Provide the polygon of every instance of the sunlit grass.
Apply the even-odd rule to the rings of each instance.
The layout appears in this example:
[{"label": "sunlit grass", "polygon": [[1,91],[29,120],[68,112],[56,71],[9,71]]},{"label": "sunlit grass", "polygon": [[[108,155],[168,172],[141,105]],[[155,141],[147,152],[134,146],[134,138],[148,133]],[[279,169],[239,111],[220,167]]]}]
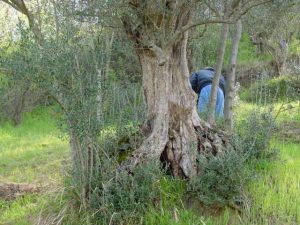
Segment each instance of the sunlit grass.
[{"label": "sunlit grass", "polygon": [[280,149],[280,159],[274,162],[273,161],[263,162],[259,165],[258,164],[257,176],[256,180],[250,184],[251,202],[250,213],[244,217],[248,224],[274,224],[300,224],[300,196],[299,192],[300,188],[300,145],[298,144],[283,142],[276,140],[272,144]]},{"label": "sunlit grass", "polygon": [[300,101],[294,101],[287,103],[278,102],[276,103],[259,106],[254,103],[245,102],[243,101],[239,101],[239,102],[235,107],[235,111],[237,116],[238,115],[237,119],[240,120],[240,119],[244,119],[250,111],[257,110],[267,110],[271,112],[274,117],[276,117],[276,122],[282,122],[293,121],[300,122]]},{"label": "sunlit grass", "polygon": [[59,169],[60,162],[67,156],[67,142],[62,140],[59,136],[59,132],[55,126],[55,122],[49,118],[51,118],[50,112],[38,110],[32,115],[27,115],[23,123],[19,127],[14,127],[8,123],[1,127],[0,132],[0,176],[1,180],[6,180],[10,182],[41,182],[39,183],[49,182],[49,180],[56,180],[60,177],[58,167]]},{"label": "sunlit grass", "polygon": [[45,193],[62,181],[62,161],[68,157],[68,142],[60,138],[60,133],[56,126],[52,110],[41,108],[25,116],[24,120],[17,128],[7,122],[0,127],[0,182],[4,182],[31,183],[43,187],[41,194],[31,194],[10,202],[0,201],[0,224],[31,224],[33,217],[37,217],[42,205],[49,200],[49,196]]}]

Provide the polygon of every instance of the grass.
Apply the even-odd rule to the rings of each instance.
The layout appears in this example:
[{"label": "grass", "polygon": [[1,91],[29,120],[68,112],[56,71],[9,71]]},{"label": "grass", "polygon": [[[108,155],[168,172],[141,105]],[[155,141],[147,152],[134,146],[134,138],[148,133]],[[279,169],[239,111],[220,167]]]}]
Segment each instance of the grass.
[{"label": "grass", "polygon": [[9,123],[2,124],[0,130],[0,182],[33,183],[43,187],[43,193],[39,195],[35,194],[28,195],[11,202],[6,202],[0,199],[0,224],[31,224],[33,216],[37,216],[43,204],[49,201],[49,194],[62,180],[62,171],[61,162],[67,158],[68,142],[60,138],[60,133],[56,127],[55,120],[55,115],[51,109],[40,108],[26,115],[21,125],[15,128]]},{"label": "grass", "polygon": [[294,143],[274,140],[273,145],[280,149],[280,160],[273,162],[264,162],[259,164],[257,170],[258,172],[256,181],[250,185],[251,200],[253,201],[247,220],[255,224],[300,224],[300,196],[299,192],[300,188],[300,145]]},{"label": "grass", "polygon": [[299,100],[299,95],[298,91],[300,83],[299,76],[295,75],[283,75],[270,79],[262,77],[262,78],[253,82],[249,88],[241,88],[239,96],[242,100],[262,105],[263,104],[270,104],[284,102],[295,101]]},{"label": "grass", "polygon": [[[300,223],[300,144],[273,138],[272,145],[280,150],[280,156],[278,160],[261,162],[255,166],[256,178],[248,187],[249,195],[249,201],[246,205],[246,209],[240,214],[229,208],[221,210],[208,210],[197,203],[189,207],[184,196],[185,184],[181,181],[165,178],[160,183],[162,200],[158,208],[149,208],[145,215],[141,215],[140,222],[149,225],[160,224],[164,225],[179,224],[185,225],[192,224],[220,225],[231,224],[256,224],[260,225],[271,224],[286,224],[295,225]],[[61,134],[56,127],[56,116],[51,109],[41,108],[26,115],[23,123],[17,128],[8,123],[3,124],[0,129],[0,182],[17,182],[34,183],[45,187],[43,192],[39,194],[31,194],[10,202],[0,200],[0,224],[13,224],[20,225],[31,224],[39,219],[41,211],[46,211],[53,207],[59,210],[61,193],[56,192],[62,186],[62,165],[68,158],[68,140],[60,138]],[[293,121],[300,122],[299,110],[294,109],[281,113],[278,118],[279,122]],[[240,117],[244,117],[248,111],[255,108],[255,104],[242,102],[237,108],[239,112]],[[76,211],[67,216],[71,219],[67,224],[74,224]],[[276,103],[272,106],[275,114],[280,107],[281,103]],[[87,221],[80,224],[89,224]]]}]

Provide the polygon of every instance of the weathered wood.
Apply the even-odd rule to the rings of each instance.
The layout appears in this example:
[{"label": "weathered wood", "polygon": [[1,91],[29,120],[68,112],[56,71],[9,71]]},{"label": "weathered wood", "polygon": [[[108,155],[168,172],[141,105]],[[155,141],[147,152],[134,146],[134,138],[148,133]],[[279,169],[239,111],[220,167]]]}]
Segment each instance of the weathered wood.
[{"label": "weathered wood", "polygon": [[26,194],[31,193],[39,193],[41,190],[42,189],[38,186],[34,184],[16,183],[0,183],[0,198],[8,201],[9,200],[13,200]]}]

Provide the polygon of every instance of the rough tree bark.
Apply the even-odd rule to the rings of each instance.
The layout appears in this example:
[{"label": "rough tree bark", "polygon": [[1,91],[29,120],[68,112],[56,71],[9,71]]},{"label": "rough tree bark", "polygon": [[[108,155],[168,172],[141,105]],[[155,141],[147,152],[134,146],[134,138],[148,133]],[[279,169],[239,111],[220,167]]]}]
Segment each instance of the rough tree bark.
[{"label": "rough tree bark", "polygon": [[[186,57],[187,31],[193,27],[210,23],[228,23],[228,20],[219,17],[219,13],[209,21],[202,18],[191,18],[191,11],[197,8],[199,1],[172,0],[160,1],[129,0],[128,3],[130,8],[124,12],[123,24],[128,35],[136,44],[136,50],[141,62],[143,77],[143,85],[147,107],[147,123],[149,132],[143,144],[121,165],[119,169],[130,168],[152,157],[159,159],[163,155],[164,160],[168,163],[174,176],[185,177],[191,177],[197,172],[195,155],[191,144],[195,144],[198,150],[216,152],[221,151],[222,147],[226,141],[222,132],[213,129],[199,118],[196,107],[196,97],[191,88],[188,77],[189,75]],[[73,157],[73,162],[82,180],[79,185],[82,190],[81,200],[88,203],[91,189],[89,181],[92,177],[96,146],[95,145],[98,132],[93,126],[87,127],[86,123],[80,124],[85,126],[84,133],[79,135],[73,129],[77,124],[71,119],[70,132],[71,146]],[[2,0],[27,16],[31,28],[35,35],[37,40],[42,40],[42,34],[32,14],[26,8],[23,0]],[[246,7],[235,16],[241,16],[250,8],[255,6],[256,0],[244,5]],[[96,114],[96,108],[87,110],[89,112],[94,111],[91,115]],[[85,117],[81,117],[77,122],[84,122]],[[232,18],[236,10],[232,8]],[[72,104],[63,107],[67,110]]]},{"label": "rough tree bark", "polygon": [[288,42],[286,40],[282,40],[278,43],[279,47],[279,52],[277,54],[277,60],[276,58],[277,66],[277,71],[279,75],[284,75],[286,71],[286,64],[288,56]]},{"label": "rough tree bark", "polygon": [[195,168],[193,164],[194,160],[190,150],[191,143],[196,141],[196,134],[194,126],[200,126],[199,119],[195,115],[195,97],[188,81],[189,76],[186,58],[186,51],[187,33],[181,40],[169,50],[165,52],[165,60],[164,65],[159,66],[157,56],[150,50],[141,50],[137,52],[139,56],[142,68],[144,93],[147,106],[147,120],[149,135],[140,148],[134,152],[127,165],[134,166],[146,157],[152,157],[159,158],[164,150],[166,159],[170,164],[172,172],[174,176],[188,177],[195,173]]},{"label": "rough tree bark", "polygon": [[234,36],[232,42],[231,54],[230,59],[230,66],[229,71],[227,75],[225,91],[226,91],[225,99],[224,112],[225,125],[227,129],[227,130],[231,131],[233,127],[233,102],[235,93],[234,92],[235,76],[238,51],[239,43],[241,38],[242,30],[242,24],[241,20],[238,20],[235,26],[236,28]]},{"label": "rough tree bark", "polygon": [[220,41],[218,51],[217,61],[215,74],[213,79],[211,91],[209,104],[208,109],[208,121],[210,124],[214,124],[215,120],[215,109],[217,98],[217,93],[219,85],[224,57],[226,45],[226,42],[228,34],[229,25],[227,24],[223,24],[222,29],[220,35]]}]

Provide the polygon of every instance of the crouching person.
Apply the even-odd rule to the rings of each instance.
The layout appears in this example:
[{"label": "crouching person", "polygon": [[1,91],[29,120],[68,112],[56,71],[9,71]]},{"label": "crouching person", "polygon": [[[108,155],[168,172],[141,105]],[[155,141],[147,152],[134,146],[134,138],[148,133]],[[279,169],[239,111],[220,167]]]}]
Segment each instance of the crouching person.
[{"label": "crouching person", "polygon": [[[212,87],[212,83],[214,76],[215,72],[213,68],[209,67],[206,67],[206,68],[194,73],[190,76],[190,81],[192,88],[198,95],[198,99],[197,103],[198,111],[201,113],[207,113],[208,111],[208,107],[210,99],[210,95]],[[221,118],[223,117],[225,93],[225,80],[223,75],[221,75],[217,93],[217,97],[216,106],[215,110],[216,116]]]}]

